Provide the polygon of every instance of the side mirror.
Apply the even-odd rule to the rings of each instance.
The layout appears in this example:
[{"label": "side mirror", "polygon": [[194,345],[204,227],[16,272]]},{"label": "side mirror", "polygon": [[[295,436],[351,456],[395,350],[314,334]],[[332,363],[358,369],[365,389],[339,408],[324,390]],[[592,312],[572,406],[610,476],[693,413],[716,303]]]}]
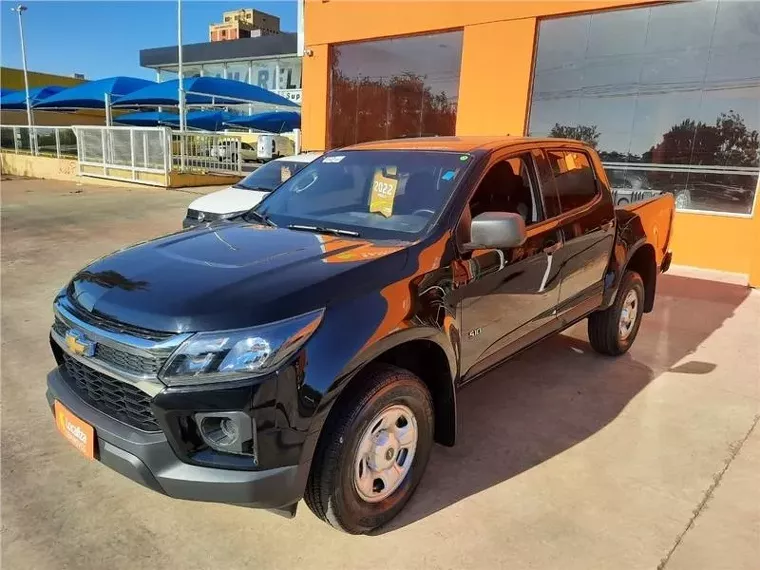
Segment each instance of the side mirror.
[{"label": "side mirror", "polygon": [[524,220],[519,214],[503,212],[486,212],[477,216],[472,220],[470,233],[471,237],[471,242],[463,245],[466,250],[483,249],[504,249],[521,246],[527,238]]}]

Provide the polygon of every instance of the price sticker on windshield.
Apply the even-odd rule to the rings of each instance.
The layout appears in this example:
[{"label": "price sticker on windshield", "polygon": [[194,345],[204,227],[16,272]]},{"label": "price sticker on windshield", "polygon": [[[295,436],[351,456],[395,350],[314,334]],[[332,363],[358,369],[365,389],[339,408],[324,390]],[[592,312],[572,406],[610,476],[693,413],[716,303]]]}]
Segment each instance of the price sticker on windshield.
[{"label": "price sticker on windshield", "polygon": [[379,213],[387,218],[392,216],[394,201],[398,185],[397,171],[395,166],[388,166],[388,167],[376,169],[372,181],[371,195],[369,211]]},{"label": "price sticker on windshield", "polygon": [[280,170],[280,174],[281,182],[285,182],[287,180],[292,176],[290,168],[286,166],[282,166]]}]

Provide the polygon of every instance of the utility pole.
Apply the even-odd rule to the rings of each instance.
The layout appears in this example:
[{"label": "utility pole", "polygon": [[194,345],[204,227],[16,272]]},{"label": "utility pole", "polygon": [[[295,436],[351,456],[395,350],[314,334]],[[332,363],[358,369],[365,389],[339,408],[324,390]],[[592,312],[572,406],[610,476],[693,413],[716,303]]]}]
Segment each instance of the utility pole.
[{"label": "utility pole", "polygon": [[180,120],[180,131],[184,132],[186,127],[185,108],[185,92],[183,78],[183,55],[182,32],[182,0],[177,0],[177,19],[178,57],[178,76],[179,80],[178,97]]},{"label": "utility pole", "polygon": [[27,66],[23,28],[22,13],[28,9],[26,6],[20,4],[15,8],[10,9],[18,14],[19,28],[21,47],[22,63],[25,88],[26,104],[27,118],[29,130],[30,148],[33,154],[36,154],[36,135],[33,128],[33,119],[31,109],[31,103],[29,89]]},{"label": "utility pole", "polygon": [[186,161],[186,142],[184,134],[186,129],[185,102],[185,95],[183,71],[183,54],[182,31],[182,0],[177,0],[177,27],[178,49],[178,101],[179,111],[180,143],[180,167],[184,172]]}]

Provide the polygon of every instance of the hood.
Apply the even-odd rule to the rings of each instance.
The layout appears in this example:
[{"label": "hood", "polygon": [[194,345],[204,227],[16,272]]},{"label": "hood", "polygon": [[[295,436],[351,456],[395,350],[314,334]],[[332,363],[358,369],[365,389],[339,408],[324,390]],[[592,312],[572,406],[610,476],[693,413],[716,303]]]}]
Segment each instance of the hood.
[{"label": "hood", "polygon": [[372,288],[379,289],[400,277],[406,263],[405,244],[334,237],[240,222],[236,223],[223,222],[173,234],[125,249],[98,260],[75,275],[67,289],[68,298],[81,309],[111,320],[155,331],[188,332],[242,328],[275,321],[323,307],[342,295],[357,294]]},{"label": "hood", "polygon": [[209,213],[220,214],[225,214],[245,211],[249,210],[258,204],[269,192],[257,191],[230,187],[223,190],[212,193],[201,197],[193,201],[189,206],[190,209]]}]

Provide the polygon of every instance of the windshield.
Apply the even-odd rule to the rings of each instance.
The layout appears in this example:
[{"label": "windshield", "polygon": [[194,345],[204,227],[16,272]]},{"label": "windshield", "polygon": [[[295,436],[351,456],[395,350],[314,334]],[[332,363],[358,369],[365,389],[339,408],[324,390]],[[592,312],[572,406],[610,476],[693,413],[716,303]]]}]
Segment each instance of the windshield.
[{"label": "windshield", "polygon": [[389,151],[358,150],[354,151],[335,151],[322,157],[285,182],[256,207],[256,212],[279,226],[301,226],[350,232],[369,238],[409,240],[422,233],[442,210],[465,171],[473,161],[472,155],[441,151]]},{"label": "windshield", "polygon": [[262,165],[234,186],[237,188],[242,188],[252,190],[267,191],[271,191],[278,187],[283,182],[308,165],[308,162],[303,162],[288,160],[276,160]]}]

